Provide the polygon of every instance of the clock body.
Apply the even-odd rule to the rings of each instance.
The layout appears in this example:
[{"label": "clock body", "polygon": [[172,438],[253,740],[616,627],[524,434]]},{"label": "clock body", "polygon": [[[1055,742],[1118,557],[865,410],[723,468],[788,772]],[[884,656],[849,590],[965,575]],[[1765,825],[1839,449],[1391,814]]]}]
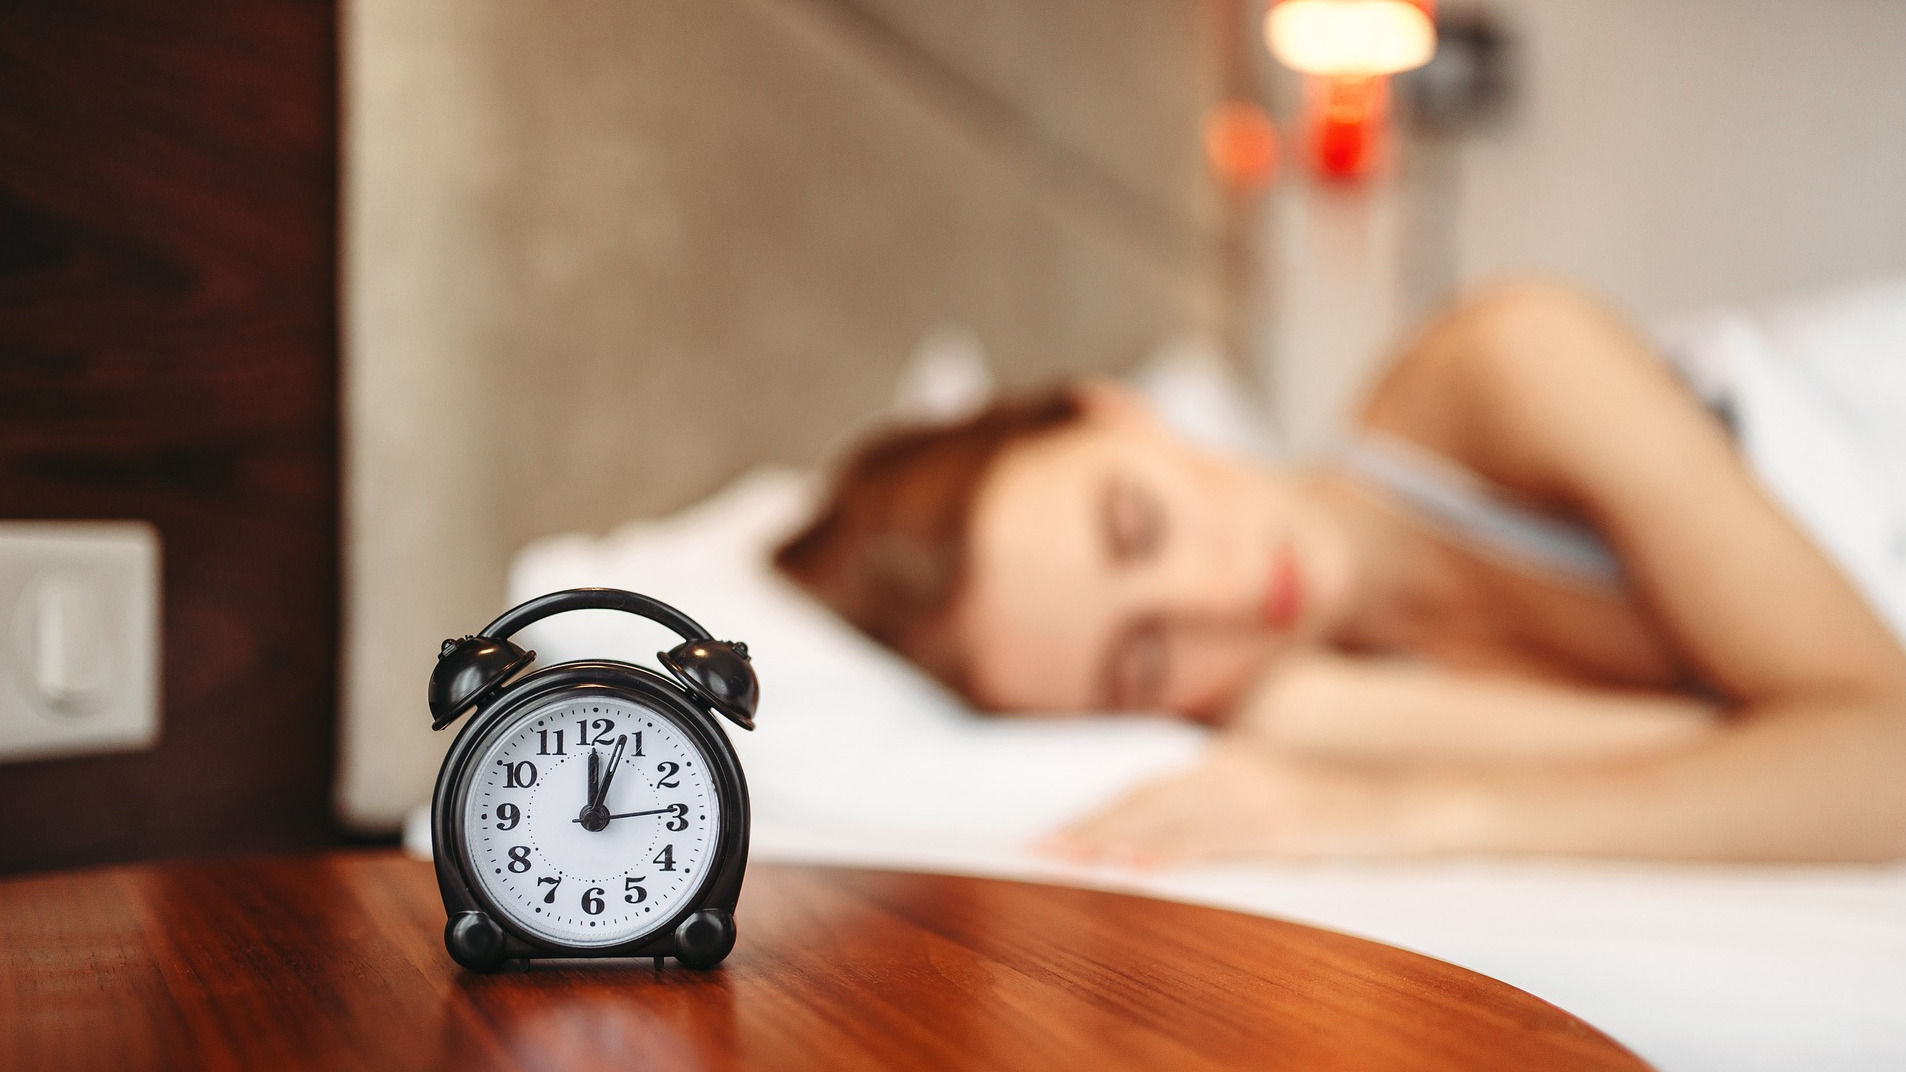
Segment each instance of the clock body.
[{"label": "clock body", "polygon": [[518,680],[478,710],[448,751],[432,803],[437,872],[449,917],[445,944],[464,966],[486,971],[511,961],[556,957],[674,957],[691,966],[710,967],[732,948],[734,912],[747,856],[749,809],[746,785],[732,746],[716,721],[677,684],[645,668],[610,660],[555,665]]}]

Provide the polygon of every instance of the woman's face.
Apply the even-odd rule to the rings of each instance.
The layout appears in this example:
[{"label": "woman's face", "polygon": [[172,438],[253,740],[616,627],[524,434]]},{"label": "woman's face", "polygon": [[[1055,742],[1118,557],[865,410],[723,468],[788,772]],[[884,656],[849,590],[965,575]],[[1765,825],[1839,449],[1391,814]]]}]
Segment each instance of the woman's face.
[{"label": "woman's face", "polygon": [[973,507],[966,583],[954,614],[956,638],[967,655],[970,687],[982,704],[1004,710],[1168,710],[1203,719],[1219,716],[1269,660],[1298,643],[1319,638],[1341,611],[1349,589],[1348,547],[1329,519],[1287,481],[1234,458],[1212,454],[1173,437],[1129,392],[1096,383],[1084,389],[1085,416],[1074,424],[1016,445],[1000,456],[978,491]]}]

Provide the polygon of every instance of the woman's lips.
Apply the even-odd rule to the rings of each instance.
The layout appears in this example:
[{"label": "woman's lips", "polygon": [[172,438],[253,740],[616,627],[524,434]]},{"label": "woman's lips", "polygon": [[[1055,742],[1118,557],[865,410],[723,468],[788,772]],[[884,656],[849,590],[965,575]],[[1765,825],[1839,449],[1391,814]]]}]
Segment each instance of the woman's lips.
[{"label": "woman's lips", "polygon": [[1275,631],[1286,631],[1296,624],[1302,611],[1303,597],[1301,578],[1296,568],[1295,557],[1287,544],[1279,550],[1274,558],[1261,609],[1263,623]]}]

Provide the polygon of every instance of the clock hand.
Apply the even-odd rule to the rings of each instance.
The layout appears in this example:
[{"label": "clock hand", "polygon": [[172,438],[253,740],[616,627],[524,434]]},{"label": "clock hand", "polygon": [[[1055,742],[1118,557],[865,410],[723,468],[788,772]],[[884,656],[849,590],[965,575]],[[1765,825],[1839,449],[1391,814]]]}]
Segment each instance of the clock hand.
[{"label": "clock hand", "polygon": [[[609,819],[606,807],[600,802],[608,787],[608,779],[601,775],[601,758],[598,750],[592,747],[589,754],[588,769],[587,801],[574,821],[583,825],[589,832],[598,832],[607,826]],[[616,759],[612,758],[610,776]],[[618,758],[621,750],[619,745],[616,752]]]},{"label": "clock hand", "polygon": [[626,733],[619,737],[608,761],[607,768],[595,790],[589,805],[594,808],[602,808],[612,781],[618,769],[628,738]]},{"label": "clock hand", "polygon": [[[605,816],[608,819],[612,819],[669,813],[674,811],[683,805],[670,805],[662,808],[640,811],[635,811],[624,813],[616,813]],[[571,822],[582,822],[579,817]]]}]

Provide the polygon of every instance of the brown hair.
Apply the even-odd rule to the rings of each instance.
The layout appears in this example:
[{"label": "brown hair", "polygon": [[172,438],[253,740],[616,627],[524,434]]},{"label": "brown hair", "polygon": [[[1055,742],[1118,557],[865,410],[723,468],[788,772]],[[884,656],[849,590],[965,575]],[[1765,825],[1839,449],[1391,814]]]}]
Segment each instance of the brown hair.
[{"label": "brown hair", "polygon": [[997,402],[972,416],[949,424],[900,427],[877,434],[855,447],[843,464],[818,515],[774,552],[774,565],[868,635],[909,658],[958,692],[971,696],[964,656],[950,637],[950,613],[964,582],[967,566],[967,532],[976,495],[991,466],[1010,445],[1074,422],[1083,412],[1080,400],[1067,388]]}]

